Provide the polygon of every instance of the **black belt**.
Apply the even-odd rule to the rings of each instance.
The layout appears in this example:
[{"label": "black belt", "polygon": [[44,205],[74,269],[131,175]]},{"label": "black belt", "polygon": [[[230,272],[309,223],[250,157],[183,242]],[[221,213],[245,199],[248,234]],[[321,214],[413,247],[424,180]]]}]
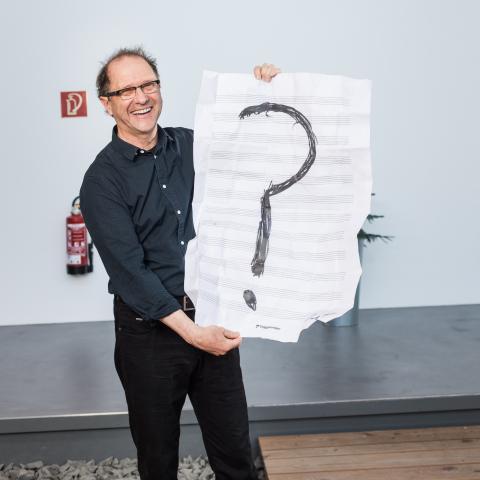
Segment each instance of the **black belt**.
[{"label": "black belt", "polygon": [[195,307],[192,301],[187,295],[182,295],[184,296],[175,297],[176,299],[179,303],[181,307],[184,312],[191,311],[195,310]]},{"label": "black belt", "polygon": [[[179,302],[181,308],[184,312],[191,311],[195,310],[195,307],[191,299],[186,295],[181,295],[183,296],[177,296],[173,297]],[[117,294],[115,296],[115,300],[126,305],[122,298]]]}]

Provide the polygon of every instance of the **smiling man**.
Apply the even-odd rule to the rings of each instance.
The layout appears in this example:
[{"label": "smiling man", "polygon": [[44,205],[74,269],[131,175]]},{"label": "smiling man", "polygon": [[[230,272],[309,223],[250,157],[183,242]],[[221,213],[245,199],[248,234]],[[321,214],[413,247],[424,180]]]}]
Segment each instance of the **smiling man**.
[{"label": "smiling man", "polygon": [[[127,401],[131,434],[137,449],[139,474],[142,480],[172,480],[177,478],[180,412],[188,394],[198,419],[209,460],[218,480],[256,479],[251,453],[246,402],[239,357],[240,334],[217,326],[201,327],[194,323],[194,307],[184,292],[184,257],[188,241],[195,236],[192,222],[193,170],[193,131],[185,128],[162,128],[157,123],[163,106],[156,61],[139,48],[118,50],[103,65],[97,77],[98,96],[105,110],[116,122],[111,141],[100,153],[86,172],[80,192],[82,213],[109,276],[108,291],[114,295],[115,343],[114,361]],[[254,68],[255,78],[270,81],[280,71],[272,65],[264,64]]]}]

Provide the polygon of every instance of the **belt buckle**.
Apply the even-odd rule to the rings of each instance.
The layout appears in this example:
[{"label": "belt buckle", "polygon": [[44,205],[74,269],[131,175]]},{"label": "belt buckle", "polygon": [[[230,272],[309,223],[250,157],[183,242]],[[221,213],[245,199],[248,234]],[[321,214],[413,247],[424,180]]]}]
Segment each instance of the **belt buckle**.
[{"label": "belt buckle", "polygon": [[[195,308],[193,305],[193,303],[190,298],[186,295],[184,295],[183,298],[183,306],[182,304],[183,310],[184,312],[195,310]],[[188,308],[187,304],[189,301],[192,306]]]}]

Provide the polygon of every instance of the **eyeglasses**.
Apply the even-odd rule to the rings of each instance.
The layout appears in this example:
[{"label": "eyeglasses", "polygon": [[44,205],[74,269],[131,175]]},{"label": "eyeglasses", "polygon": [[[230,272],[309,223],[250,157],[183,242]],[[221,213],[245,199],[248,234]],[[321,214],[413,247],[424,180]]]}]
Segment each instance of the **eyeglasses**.
[{"label": "eyeglasses", "polygon": [[139,87],[144,94],[150,94],[157,93],[160,89],[160,80],[156,79],[157,80],[150,81],[138,86],[127,87],[119,90],[106,93],[104,96],[109,98],[115,96],[119,96],[123,100],[128,100],[134,98]]}]

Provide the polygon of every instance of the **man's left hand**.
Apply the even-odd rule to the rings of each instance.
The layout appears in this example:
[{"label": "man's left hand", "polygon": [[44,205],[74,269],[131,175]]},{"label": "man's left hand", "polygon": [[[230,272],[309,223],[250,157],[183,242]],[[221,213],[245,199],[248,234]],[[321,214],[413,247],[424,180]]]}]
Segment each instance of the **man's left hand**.
[{"label": "man's left hand", "polygon": [[281,72],[279,68],[272,64],[263,63],[265,64],[255,66],[253,72],[256,79],[265,81],[269,83],[277,74]]}]

